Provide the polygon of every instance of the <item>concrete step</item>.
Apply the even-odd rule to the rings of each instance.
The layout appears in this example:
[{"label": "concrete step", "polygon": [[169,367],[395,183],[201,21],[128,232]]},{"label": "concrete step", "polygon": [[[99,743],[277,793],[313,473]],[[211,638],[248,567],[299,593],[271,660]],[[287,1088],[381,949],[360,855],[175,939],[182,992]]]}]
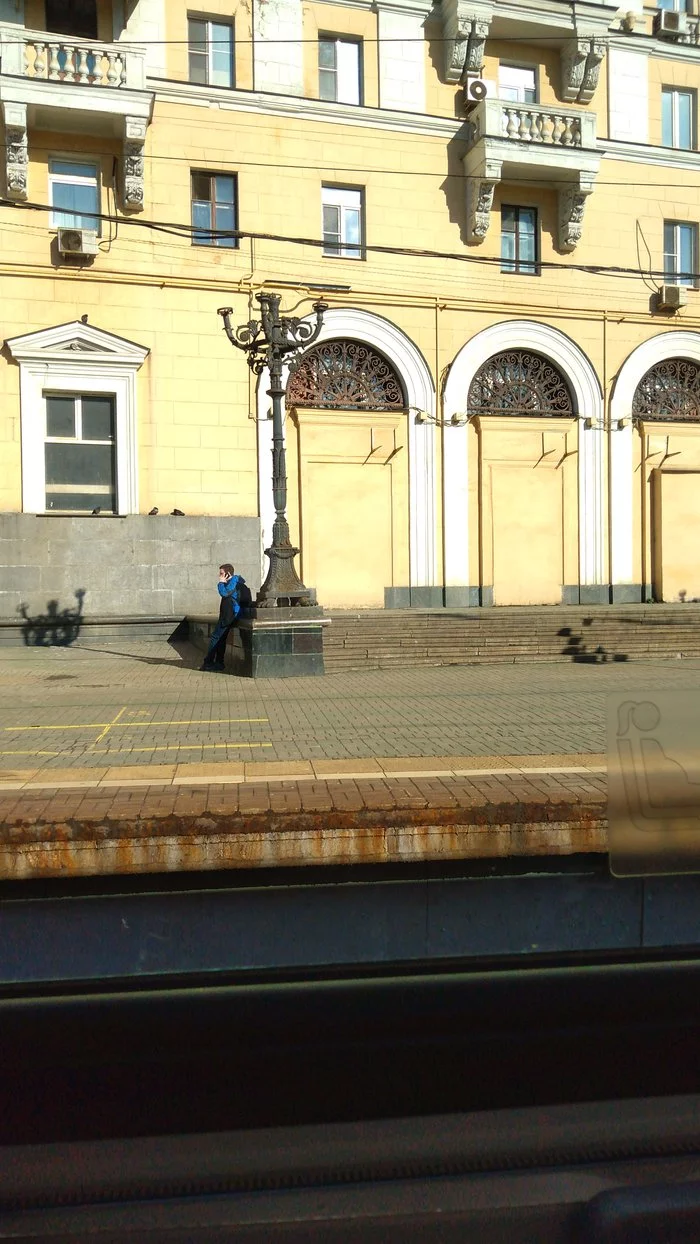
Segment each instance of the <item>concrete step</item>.
[{"label": "concrete step", "polygon": [[606,607],[542,607],[538,608],[418,612],[393,611],[333,612],[331,624],[323,634],[326,669],[393,668],[410,665],[491,664],[514,664],[528,662],[620,662],[637,659],[674,659],[679,656],[700,657],[700,608],[692,605],[657,605]]}]

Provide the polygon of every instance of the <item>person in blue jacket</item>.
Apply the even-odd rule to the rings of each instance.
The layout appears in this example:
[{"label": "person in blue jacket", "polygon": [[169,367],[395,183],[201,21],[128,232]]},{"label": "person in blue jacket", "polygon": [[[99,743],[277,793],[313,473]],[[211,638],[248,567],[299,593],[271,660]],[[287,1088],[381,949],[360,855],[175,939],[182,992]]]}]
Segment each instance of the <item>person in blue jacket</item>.
[{"label": "person in blue jacket", "polygon": [[242,581],[241,577],[235,573],[234,566],[228,562],[219,567],[219,577],[217,588],[220,598],[219,620],[211,636],[208,650],[201,666],[201,671],[224,671],[226,644],[229,631],[234,626],[240,612],[239,592]]}]

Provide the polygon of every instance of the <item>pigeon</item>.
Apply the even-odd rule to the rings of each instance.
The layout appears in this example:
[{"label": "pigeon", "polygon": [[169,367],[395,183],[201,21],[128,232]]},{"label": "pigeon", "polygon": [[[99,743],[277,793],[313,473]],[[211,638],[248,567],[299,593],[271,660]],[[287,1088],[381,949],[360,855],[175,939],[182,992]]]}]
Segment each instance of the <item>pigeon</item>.
[{"label": "pigeon", "polygon": [[174,516],[184,516],[184,512],[177,508],[176,508],[170,513]]},{"label": "pigeon", "polygon": [[154,507],[148,512],[150,516],[154,516],[158,514],[158,507]]},{"label": "pigeon", "polygon": [[92,515],[97,515],[101,513],[101,509],[100,507],[96,507],[91,511]]}]

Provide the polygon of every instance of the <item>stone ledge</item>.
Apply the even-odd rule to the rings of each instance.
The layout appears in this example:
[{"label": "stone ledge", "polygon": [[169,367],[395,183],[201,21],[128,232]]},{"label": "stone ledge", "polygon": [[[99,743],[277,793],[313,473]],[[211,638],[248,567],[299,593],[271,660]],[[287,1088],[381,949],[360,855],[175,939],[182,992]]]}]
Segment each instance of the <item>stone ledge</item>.
[{"label": "stone ledge", "polygon": [[0,878],[16,880],[44,878],[252,868],[320,864],[366,864],[604,852],[606,848],[605,802],[571,800],[554,802],[505,802],[467,807],[364,809],[340,811],[241,814],[215,813],[194,807],[190,813],[167,812],[161,816],[128,816],[47,822],[26,815],[3,827],[0,837]]}]

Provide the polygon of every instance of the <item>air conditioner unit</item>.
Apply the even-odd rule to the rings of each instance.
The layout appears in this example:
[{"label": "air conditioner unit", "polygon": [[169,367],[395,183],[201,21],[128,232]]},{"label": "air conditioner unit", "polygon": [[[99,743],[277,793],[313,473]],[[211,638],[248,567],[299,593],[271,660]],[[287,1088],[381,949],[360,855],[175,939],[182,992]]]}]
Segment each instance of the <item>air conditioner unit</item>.
[{"label": "air conditioner unit", "polygon": [[664,9],[656,12],[653,22],[653,34],[658,37],[674,40],[687,33],[688,24],[686,13]]},{"label": "air conditioner unit", "polygon": [[98,254],[98,241],[96,231],[83,229],[59,228],[57,236],[58,249],[61,255],[81,257],[85,256],[93,256]]},{"label": "air conditioner unit", "polygon": [[657,292],[656,303],[657,309],[675,311],[687,305],[687,290],[684,286],[673,284],[663,284]]},{"label": "air conditioner unit", "polygon": [[489,95],[489,84],[482,79],[472,78],[467,80],[464,86],[464,97],[466,105],[472,105],[479,102],[484,99]]}]

